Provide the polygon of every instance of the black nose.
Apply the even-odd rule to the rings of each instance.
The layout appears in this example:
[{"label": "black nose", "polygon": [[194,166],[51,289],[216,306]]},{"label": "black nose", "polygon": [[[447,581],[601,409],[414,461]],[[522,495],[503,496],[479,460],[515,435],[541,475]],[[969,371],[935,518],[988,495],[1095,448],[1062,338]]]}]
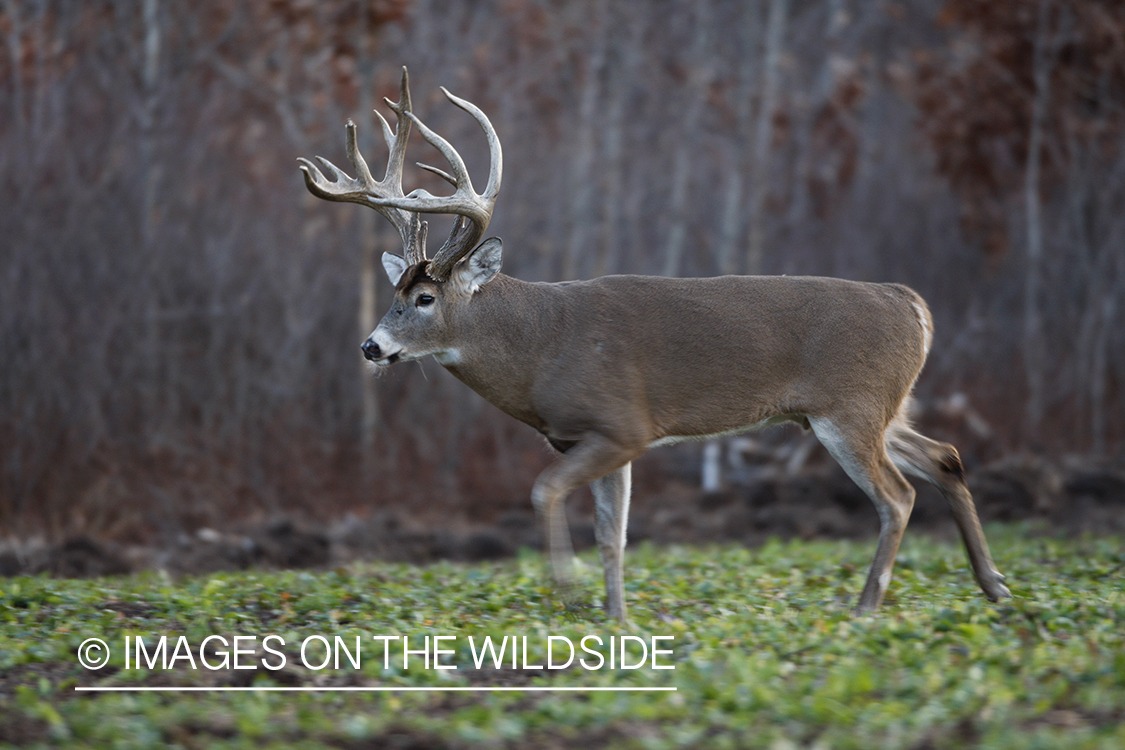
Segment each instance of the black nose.
[{"label": "black nose", "polygon": [[379,359],[382,357],[381,348],[373,340],[369,339],[362,344],[361,348],[366,359],[374,361]]}]

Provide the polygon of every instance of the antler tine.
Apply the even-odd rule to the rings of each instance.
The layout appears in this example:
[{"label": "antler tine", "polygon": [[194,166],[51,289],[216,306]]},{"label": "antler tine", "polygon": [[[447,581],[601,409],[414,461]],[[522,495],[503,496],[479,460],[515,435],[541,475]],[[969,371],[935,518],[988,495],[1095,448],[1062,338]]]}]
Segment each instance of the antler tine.
[{"label": "antler tine", "polygon": [[328,200],[360,203],[376,209],[394,225],[401,237],[406,261],[411,264],[425,261],[425,245],[426,225],[414,210],[407,206],[397,206],[387,202],[404,198],[401,184],[403,166],[412,118],[408,74],[404,66],[400,89],[400,98],[398,102],[385,101],[397,117],[396,129],[392,132],[386,120],[377,112],[390,153],[386,173],[381,181],[375,180],[358,149],[355,124],[349,119],[346,124],[346,154],[356,170],[357,178],[352,178],[326,159],[316,156],[317,161],[332,176],[331,181],[308,159],[298,158],[308,190],[316,196]]},{"label": "antler tine", "polygon": [[441,88],[451,102],[474,117],[486,135],[490,152],[490,170],[488,183],[483,193],[476,194],[462,158],[448,141],[428,127],[412,112],[406,113],[424,139],[440,152],[450,164],[452,174],[428,165],[418,165],[438,175],[455,186],[454,195],[442,197],[435,196],[423,189],[418,189],[401,198],[387,198],[372,202],[379,205],[416,212],[458,214],[447,241],[430,262],[427,271],[435,280],[444,280],[455,264],[479,242],[490,221],[502,176],[502,149],[494,128],[481,109]]},{"label": "antler tine", "polygon": [[489,177],[485,190],[481,195],[494,200],[497,196],[501,185],[503,159],[499,140],[495,130],[488,118],[480,108],[468,101],[455,96],[441,86],[442,91],[451,102],[474,117],[484,132],[488,141],[490,156],[490,168]]},{"label": "antler tine", "polygon": [[435,174],[456,187],[457,183],[454,177],[443,170],[429,165],[423,164],[419,162],[415,164],[420,168]]},{"label": "antler tine", "polygon": [[[345,126],[346,130],[346,153],[349,160],[357,170],[357,183],[368,188],[376,185],[365,160],[358,149],[356,126],[352,120],[348,119]],[[333,167],[337,174],[336,178],[338,182],[342,173],[341,173]],[[329,162],[318,157],[320,161],[330,166]]]},{"label": "antler tine", "polygon": [[390,152],[387,169],[383,182],[389,182],[393,179],[394,183],[398,188],[397,192],[399,196],[403,195],[401,188],[402,172],[410,129],[410,115],[412,107],[407,69],[404,65],[400,87],[400,96],[398,102],[392,102],[384,96],[384,101],[391,110],[396,114],[397,126],[393,142],[387,138],[390,132],[385,120],[379,115],[380,119],[384,125],[384,137],[387,141]]}]

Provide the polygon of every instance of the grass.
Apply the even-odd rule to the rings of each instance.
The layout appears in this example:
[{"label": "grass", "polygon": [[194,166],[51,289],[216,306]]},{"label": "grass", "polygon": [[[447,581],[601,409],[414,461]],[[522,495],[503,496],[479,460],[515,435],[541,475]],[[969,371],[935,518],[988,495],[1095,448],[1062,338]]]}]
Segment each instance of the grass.
[{"label": "grass", "polygon": [[[850,611],[874,547],[871,542],[775,542],[754,550],[736,547],[631,549],[626,572],[632,623],[623,628],[608,622],[595,607],[564,609],[543,584],[542,562],[536,554],[493,564],[414,566],[366,563],[328,572],[243,572],[172,581],[158,573],[84,581],[24,577],[0,580],[0,746],[119,748],[399,747],[848,748],[1125,748],[1125,549],[1120,538],[1059,539],[1030,536],[1024,526],[989,529],[994,555],[1016,598],[992,605],[976,590],[960,547],[908,534],[884,608],[875,616],[855,617]],[[528,664],[545,665],[548,636],[564,636],[577,646],[583,636],[630,636],[628,659],[639,660],[639,640],[668,635],[657,663],[676,669],[609,669],[607,648],[601,669],[518,669],[474,669],[469,641],[526,637]],[[77,686],[370,686],[675,687],[676,692],[143,692],[85,693]],[[444,635],[442,661],[458,670],[427,669],[418,653],[403,670],[401,645],[393,640],[386,669],[380,636],[409,637],[410,649],[421,649],[426,636]],[[150,656],[162,634],[170,657],[181,635],[184,649],[172,664],[124,668],[124,638],[143,636]],[[200,645],[208,636],[223,636],[230,659],[238,635],[242,669],[209,669],[199,663]],[[317,668],[327,653],[315,637],[306,642],[308,667],[301,662],[301,643],[315,635],[363,648],[358,670],[347,660]],[[93,672],[80,666],[76,650],[88,638],[101,638],[113,652],[108,667]],[[587,600],[601,596],[596,557],[584,556]],[[210,648],[202,655],[220,665],[223,650]]]}]

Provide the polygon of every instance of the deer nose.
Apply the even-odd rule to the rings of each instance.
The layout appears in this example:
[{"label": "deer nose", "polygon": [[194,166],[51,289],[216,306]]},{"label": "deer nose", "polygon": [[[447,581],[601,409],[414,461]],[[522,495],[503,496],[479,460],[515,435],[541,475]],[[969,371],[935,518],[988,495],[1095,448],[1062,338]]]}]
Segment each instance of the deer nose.
[{"label": "deer nose", "polygon": [[381,347],[370,338],[362,344],[361,348],[366,359],[373,361],[379,360],[382,356]]}]

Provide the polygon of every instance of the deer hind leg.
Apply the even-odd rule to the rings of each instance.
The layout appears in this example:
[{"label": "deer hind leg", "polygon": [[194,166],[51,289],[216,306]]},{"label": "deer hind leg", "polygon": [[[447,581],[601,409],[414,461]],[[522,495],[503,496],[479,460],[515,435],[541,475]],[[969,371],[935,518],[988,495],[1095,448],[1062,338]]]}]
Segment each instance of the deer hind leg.
[{"label": "deer hind leg", "polygon": [[[623,448],[604,436],[592,434],[573,444],[552,464],[538,476],[532,492],[532,501],[543,528],[554,580],[565,601],[573,596],[573,551],[566,520],[564,502],[567,495],[576,488],[606,478],[608,487],[620,482],[620,478],[612,479],[606,476],[612,472],[615,476],[624,470],[624,485],[627,490],[629,476],[627,466],[637,453]],[[620,536],[623,543],[625,507],[620,507]],[[616,575],[620,578],[620,550],[616,557],[618,571]],[[599,531],[599,547],[603,543]],[[607,585],[610,570],[607,566]]]},{"label": "deer hind leg", "polygon": [[887,451],[894,464],[905,473],[922,479],[936,486],[950,505],[978,584],[989,599],[995,601],[1010,597],[1011,593],[1004,584],[1005,577],[998,571],[991,557],[972,498],[964,478],[963,468],[956,449],[951,445],[932,440],[916,432],[901,417],[895,419],[886,431]]},{"label": "deer hind leg", "polygon": [[631,482],[631,462],[591,483],[595,504],[595,534],[603,566],[606,590],[606,607],[607,615],[620,621],[626,621],[626,609],[623,587],[623,561]]},{"label": "deer hind leg", "polygon": [[880,519],[880,532],[875,556],[857,607],[859,613],[872,611],[878,608],[888,587],[895,558],[914,503],[914,489],[893,464],[888,456],[879,430],[840,423],[831,419],[810,417],[810,424],[817,437],[850,477],[872,499]]}]

